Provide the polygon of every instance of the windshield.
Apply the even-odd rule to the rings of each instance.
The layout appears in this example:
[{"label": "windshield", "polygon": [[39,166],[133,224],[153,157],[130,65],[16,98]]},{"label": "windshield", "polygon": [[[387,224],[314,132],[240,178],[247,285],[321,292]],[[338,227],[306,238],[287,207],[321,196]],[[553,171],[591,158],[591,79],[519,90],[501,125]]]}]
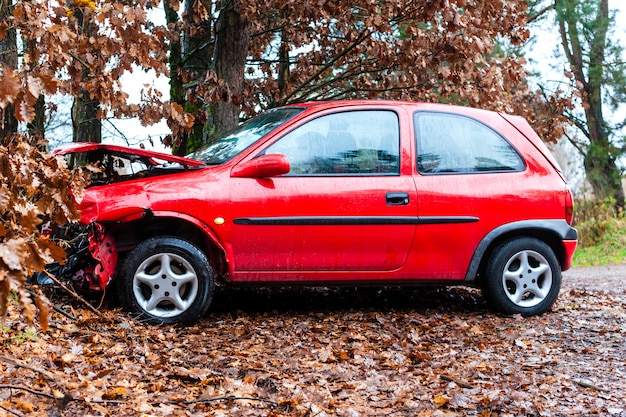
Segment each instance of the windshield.
[{"label": "windshield", "polygon": [[223,163],[229,160],[250,146],[258,140],[290,119],[299,113],[303,111],[303,108],[281,108],[269,111],[248,120],[235,129],[224,136],[214,143],[200,148],[186,157],[190,158],[200,160],[209,165],[215,165]]}]

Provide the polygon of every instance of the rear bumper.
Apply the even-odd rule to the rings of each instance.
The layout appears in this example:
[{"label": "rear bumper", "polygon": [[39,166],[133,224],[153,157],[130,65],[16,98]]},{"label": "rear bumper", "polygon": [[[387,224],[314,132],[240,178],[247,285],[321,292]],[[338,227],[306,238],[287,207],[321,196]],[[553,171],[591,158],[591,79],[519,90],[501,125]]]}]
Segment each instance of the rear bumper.
[{"label": "rear bumper", "polygon": [[578,242],[577,240],[563,240],[564,250],[565,250],[563,262],[562,267],[562,271],[566,271],[571,267],[572,263],[573,256],[575,252]]}]

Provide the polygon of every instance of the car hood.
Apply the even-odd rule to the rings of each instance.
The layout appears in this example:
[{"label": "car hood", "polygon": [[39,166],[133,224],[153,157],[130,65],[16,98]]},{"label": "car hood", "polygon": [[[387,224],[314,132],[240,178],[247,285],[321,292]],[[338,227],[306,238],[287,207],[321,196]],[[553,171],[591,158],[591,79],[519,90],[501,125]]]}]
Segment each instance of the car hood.
[{"label": "car hood", "polygon": [[84,153],[98,150],[102,150],[119,153],[140,156],[148,158],[152,160],[156,160],[180,164],[187,167],[196,167],[205,166],[204,162],[193,159],[160,152],[117,145],[83,142],[78,142],[60,146],[52,151],[52,155],[66,155],[74,153]]}]

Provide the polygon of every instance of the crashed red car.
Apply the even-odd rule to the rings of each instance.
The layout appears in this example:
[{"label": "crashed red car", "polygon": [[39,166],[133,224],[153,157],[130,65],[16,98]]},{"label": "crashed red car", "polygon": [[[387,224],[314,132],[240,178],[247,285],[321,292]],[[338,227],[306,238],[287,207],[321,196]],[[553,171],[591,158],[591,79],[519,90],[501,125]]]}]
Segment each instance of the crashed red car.
[{"label": "crashed red car", "polygon": [[115,281],[124,306],[154,322],[193,322],[204,315],[212,301],[215,284],[349,285],[462,284],[480,287],[494,308],[508,314],[536,315],[548,311],[560,293],[561,271],[569,268],[577,243],[577,232],[572,227],[573,200],[558,164],[524,119],[506,114],[449,105],[387,101],[348,101],[300,104],[274,109],[251,119],[220,140],[185,158],[112,145],[76,144],[57,150],[74,166],[97,162],[103,169],[94,175],[81,203],[82,223],[69,236],[84,236],[82,254],[58,272],[93,290],[101,290]]}]

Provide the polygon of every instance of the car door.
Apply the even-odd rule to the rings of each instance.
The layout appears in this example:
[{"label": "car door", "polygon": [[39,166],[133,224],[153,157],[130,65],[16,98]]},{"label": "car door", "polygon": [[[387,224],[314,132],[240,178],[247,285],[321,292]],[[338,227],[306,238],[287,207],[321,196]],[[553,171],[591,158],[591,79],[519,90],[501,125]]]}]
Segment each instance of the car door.
[{"label": "car door", "polygon": [[[399,116],[393,110],[354,110],[327,114],[310,119],[264,149],[260,154],[281,153],[290,160],[291,170],[287,175],[271,178],[232,178],[231,194],[234,224],[231,237],[235,273],[239,273],[238,279],[259,280],[283,279],[276,272],[298,273],[301,280],[315,280],[317,271],[390,271],[400,268],[406,260],[415,231],[417,204],[414,182],[410,175],[401,175]],[[337,279],[351,279],[351,276],[337,276]]]}]

